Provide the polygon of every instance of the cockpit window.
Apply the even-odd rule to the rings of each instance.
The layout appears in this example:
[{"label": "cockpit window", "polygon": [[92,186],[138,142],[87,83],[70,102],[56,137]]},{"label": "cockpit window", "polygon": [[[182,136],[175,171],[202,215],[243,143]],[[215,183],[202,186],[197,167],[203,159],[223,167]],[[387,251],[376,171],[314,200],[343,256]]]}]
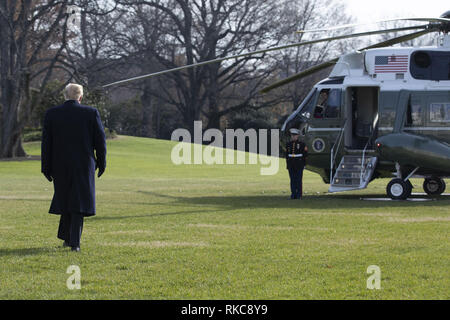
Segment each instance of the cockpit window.
[{"label": "cockpit window", "polygon": [[300,114],[304,114],[312,111],[314,105],[314,101],[316,97],[316,90],[314,90],[314,92],[307,97],[307,101],[305,102],[303,106],[299,111]]},{"label": "cockpit window", "polygon": [[314,108],[314,103],[317,97],[316,98],[316,93],[317,89],[313,88],[305,99],[295,111],[287,118],[282,127],[282,131],[288,130],[293,127],[297,127],[298,123],[300,123],[301,122],[300,117],[301,116],[308,118],[311,116],[312,109]]},{"label": "cockpit window", "polygon": [[340,108],[341,104],[341,89],[331,89],[329,95],[327,103],[327,108],[325,113],[325,117],[328,118],[335,118],[339,117]]},{"label": "cockpit window", "polygon": [[339,117],[341,102],[341,89],[323,89],[320,93],[314,111],[314,118],[337,118]]}]

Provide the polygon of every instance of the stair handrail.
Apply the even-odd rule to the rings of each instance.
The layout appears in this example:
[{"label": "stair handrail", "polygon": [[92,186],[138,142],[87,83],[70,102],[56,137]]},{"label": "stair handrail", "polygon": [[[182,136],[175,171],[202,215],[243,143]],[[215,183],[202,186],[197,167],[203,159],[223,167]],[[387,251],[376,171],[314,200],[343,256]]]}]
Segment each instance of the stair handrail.
[{"label": "stair handrail", "polygon": [[372,140],[375,132],[376,131],[376,127],[378,123],[378,116],[377,116],[373,124],[373,129],[371,135],[366,144],[363,150],[362,158],[361,163],[360,183],[360,187],[362,184],[363,176],[366,174],[365,157],[366,152],[369,144]]},{"label": "stair handrail", "polygon": [[[345,119],[344,124],[341,129],[339,134],[331,150],[330,158],[330,184],[332,184],[333,178],[333,171],[335,163],[336,156],[341,144],[342,140],[343,134],[345,130],[347,122],[348,119]],[[336,144],[338,145],[336,149],[336,154],[334,154],[334,150],[336,146]]]},{"label": "stair handrail", "polygon": [[361,163],[360,181],[360,187],[362,184],[363,176],[366,172],[365,163],[365,156],[366,150],[368,146],[370,139],[366,144],[364,149],[363,151]]}]

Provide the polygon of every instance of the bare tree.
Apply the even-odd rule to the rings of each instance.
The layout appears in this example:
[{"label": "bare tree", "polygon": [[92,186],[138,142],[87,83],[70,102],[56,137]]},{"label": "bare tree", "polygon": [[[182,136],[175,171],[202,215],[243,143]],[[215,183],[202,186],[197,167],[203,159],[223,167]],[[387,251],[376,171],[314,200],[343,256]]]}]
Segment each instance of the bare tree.
[{"label": "bare tree", "polygon": [[[116,9],[113,1],[106,0],[6,0],[0,2],[0,157],[13,157],[25,155],[21,141],[21,134],[33,111],[33,106],[38,105],[42,97],[41,93],[49,81],[55,78],[63,79],[67,82],[74,78],[79,82],[91,78],[94,85],[97,80],[93,75],[100,75],[102,70],[108,67],[104,59],[107,55],[102,50],[106,37],[111,31],[106,29],[109,21],[104,17]],[[69,18],[73,18],[74,8],[78,8],[81,13],[80,26],[78,30]],[[81,38],[81,52],[85,54],[80,56],[80,51],[74,50],[69,44],[75,44]],[[95,32],[91,31],[86,22],[89,18],[96,27]],[[80,32],[83,36],[78,38]]]},{"label": "bare tree", "polygon": [[64,26],[67,18],[67,1],[59,0],[38,1],[26,0],[6,0],[0,2],[0,113],[0,157],[12,157],[25,155],[21,142],[21,132],[31,113],[32,104],[30,91],[32,81],[38,77],[41,89],[50,78],[58,57],[61,53],[66,41],[67,34]]},{"label": "bare tree", "polygon": [[79,29],[76,36],[67,45],[64,52],[65,54],[60,61],[70,72],[71,77],[91,88],[95,88],[104,83],[111,75],[115,70],[123,65],[122,55],[118,51],[114,39],[117,30],[116,25],[124,16],[126,12],[119,9],[115,3],[107,0],[95,1],[84,1],[79,2],[81,6],[79,21]]},{"label": "bare tree", "polygon": [[[283,12],[280,16],[280,23],[285,26],[285,30],[280,30],[280,37],[282,37],[284,43],[293,43],[321,38],[325,36],[329,37],[337,34],[337,32],[318,33],[308,34],[294,32],[296,31],[322,28],[339,24],[348,24],[353,20],[345,12],[345,7],[340,0],[331,1],[327,0],[306,0],[304,1],[286,1],[280,2]],[[275,74],[275,81],[291,76],[313,66],[337,57],[341,54],[351,52],[356,46],[357,40],[342,40],[337,42],[328,42],[291,48],[283,51],[276,54],[277,71]],[[278,94],[291,103],[292,108],[295,110],[311,88],[313,83],[326,76],[330,69],[325,70],[307,78],[300,79],[278,89],[274,94]],[[350,32],[353,30],[344,30]]]},{"label": "bare tree", "polygon": [[[278,22],[273,17],[278,15],[278,7],[276,3],[260,0],[181,0],[153,1],[123,0],[118,2],[135,8],[136,14],[130,24],[141,26],[138,38],[146,39],[142,46],[147,56],[152,56],[154,66],[166,69],[241,53],[277,44],[279,40],[274,37]],[[158,86],[149,86],[146,90],[163,102],[175,106],[183,117],[186,127],[192,129],[194,120],[204,119],[211,126],[218,127],[220,118],[232,110],[248,106],[258,93],[257,88],[270,73],[260,62],[264,55],[241,57],[233,61],[202,66],[182,72],[176,72],[157,79]],[[244,82],[253,83],[252,87],[247,90],[246,95],[237,97],[232,95],[239,93],[239,85]],[[148,18],[149,8],[158,13],[159,20],[156,25],[154,20]],[[148,42],[146,36],[152,33],[146,30],[159,30],[159,36]]]},{"label": "bare tree", "polygon": [[[295,30],[333,25],[350,21],[340,1],[311,0],[270,2],[261,0],[152,0],[117,0],[117,2],[133,11],[127,20],[129,28],[125,28],[122,39],[126,39],[121,46],[135,49],[133,54],[139,58],[143,71],[152,72],[248,52],[276,45],[302,41],[303,35],[296,35]],[[270,80],[290,75],[348,49],[349,40],[336,45],[328,43],[291,49],[286,51],[242,57],[230,61],[200,66],[183,72],[179,71],[146,81],[143,87],[142,102],[151,105],[152,98],[156,98],[163,103],[175,106],[183,117],[185,126],[192,129],[193,121],[202,119],[207,122],[207,127],[220,127],[221,119],[230,113],[248,108],[259,109],[274,105],[283,101],[290,101],[296,107],[306,92],[306,88],[310,86],[310,80],[297,82],[275,94],[260,96],[258,91]],[[312,35],[317,38],[324,35]]]},{"label": "bare tree", "polygon": [[[124,71],[115,76],[125,77],[138,74],[155,72],[163,68],[158,62],[151,52],[160,52],[165,41],[166,34],[163,26],[168,23],[170,17],[156,9],[149,6],[140,4],[132,5],[128,4],[121,8],[127,12],[116,25],[115,33],[113,37],[114,47],[116,51],[116,56],[120,56],[124,66],[118,69]],[[158,120],[158,115],[161,108],[161,101],[152,93],[161,91],[160,87],[167,87],[167,79],[160,81],[153,79],[148,79],[144,81],[136,82],[127,84],[126,89],[130,92],[134,92],[140,96],[140,101],[142,105],[141,124],[141,135],[149,137],[158,136],[159,131]]]}]

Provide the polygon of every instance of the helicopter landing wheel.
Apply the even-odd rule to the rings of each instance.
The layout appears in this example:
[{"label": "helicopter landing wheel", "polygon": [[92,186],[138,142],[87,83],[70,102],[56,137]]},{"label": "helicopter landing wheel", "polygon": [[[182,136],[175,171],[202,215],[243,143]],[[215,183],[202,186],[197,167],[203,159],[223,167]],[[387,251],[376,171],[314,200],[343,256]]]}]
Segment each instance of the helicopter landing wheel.
[{"label": "helicopter landing wheel", "polygon": [[392,179],[387,186],[386,190],[389,197],[394,200],[405,200],[411,195],[412,189],[412,184],[408,181],[410,180],[404,181],[403,179],[395,178],[397,179]]},{"label": "helicopter landing wheel", "polygon": [[428,178],[424,180],[423,187],[424,191],[429,195],[439,195],[443,193],[445,191],[446,187],[445,181],[443,179],[435,177],[431,177],[433,178]]}]

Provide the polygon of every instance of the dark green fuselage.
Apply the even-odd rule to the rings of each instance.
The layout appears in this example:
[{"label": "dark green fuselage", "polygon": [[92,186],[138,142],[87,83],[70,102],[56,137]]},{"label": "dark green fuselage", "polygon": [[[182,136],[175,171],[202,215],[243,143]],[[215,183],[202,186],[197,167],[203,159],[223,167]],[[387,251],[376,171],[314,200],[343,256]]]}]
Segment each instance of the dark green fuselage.
[{"label": "dark green fuselage", "polygon": [[[416,175],[427,177],[435,176],[442,177],[450,177],[450,90],[409,90],[383,91],[377,86],[358,87],[354,86],[344,86],[338,81],[329,79],[318,84],[297,113],[292,115],[286,123],[285,132],[291,127],[302,128],[302,137],[309,150],[307,169],[320,174],[325,182],[329,184],[331,162],[334,157],[338,164],[343,155],[363,152],[367,156],[378,156],[377,166],[372,178],[391,177],[396,170],[396,162],[400,165],[402,171],[407,173],[417,168]],[[324,92],[333,97],[336,109],[329,113],[317,113],[317,106],[321,104],[321,96]]]}]

